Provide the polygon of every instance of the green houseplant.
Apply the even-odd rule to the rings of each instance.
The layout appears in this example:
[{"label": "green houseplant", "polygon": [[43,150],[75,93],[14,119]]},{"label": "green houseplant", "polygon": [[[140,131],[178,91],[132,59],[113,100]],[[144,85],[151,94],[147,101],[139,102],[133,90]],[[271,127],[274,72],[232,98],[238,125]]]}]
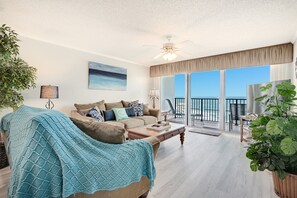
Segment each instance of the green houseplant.
[{"label": "green houseplant", "polygon": [[256,100],[261,102],[265,105],[265,109],[264,113],[251,123],[253,141],[247,150],[246,156],[253,161],[250,162],[250,167],[252,171],[262,171],[267,170],[272,171],[273,179],[276,193],[282,197],[297,197],[297,120],[296,113],[294,110],[296,95],[295,86],[289,82],[283,82],[277,85],[275,89],[273,89],[271,84],[260,88],[260,91],[264,92],[264,95]]},{"label": "green houseplant", "polygon": [[17,37],[17,33],[9,27],[4,24],[0,28],[0,94],[0,110],[2,109],[11,107],[11,108],[15,109],[22,103],[24,99],[20,92],[23,90],[28,89],[36,86],[35,82],[36,78],[36,69],[30,66],[23,60],[19,56],[19,47],[17,43],[19,40]]}]

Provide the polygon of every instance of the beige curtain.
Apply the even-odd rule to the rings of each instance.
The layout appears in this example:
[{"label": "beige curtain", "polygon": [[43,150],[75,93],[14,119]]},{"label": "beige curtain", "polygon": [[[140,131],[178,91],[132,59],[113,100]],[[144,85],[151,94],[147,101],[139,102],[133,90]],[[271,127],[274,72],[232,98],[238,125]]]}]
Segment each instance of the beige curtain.
[{"label": "beige curtain", "polygon": [[294,75],[294,70],[293,63],[288,63],[286,64],[270,65],[270,81],[277,81],[281,80],[294,79],[295,73]]},{"label": "beige curtain", "polygon": [[284,44],[266,47],[236,52],[218,55],[200,58],[159,65],[155,65],[150,67],[150,77],[156,77],[165,76],[183,73],[188,73],[204,71],[219,70],[223,70],[233,68],[238,68],[256,66],[277,64],[290,63],[293,61],[293,44],[291,43]]}]

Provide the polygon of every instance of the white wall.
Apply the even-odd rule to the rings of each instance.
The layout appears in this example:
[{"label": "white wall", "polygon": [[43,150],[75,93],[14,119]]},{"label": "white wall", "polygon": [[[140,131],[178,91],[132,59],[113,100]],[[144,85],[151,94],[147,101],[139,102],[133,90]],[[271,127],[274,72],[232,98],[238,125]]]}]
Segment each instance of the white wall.
[{"label": "white wall", "polygon": [[[24,104],[32,106],[44,108],[46,100],[44,99],[40,99],[40,86],[49,84],[59,86],[59,92],[60,98],[53,100],[56,110],[60,110],[67,114],[74,108],[73,103],[84,103],[95,102],[103,99],[107,102],[114,102],[122,100],[134,100],[138,99],[143,102],[148,103],[149,101],[148,95],[151,84],[151,80],[149,77],[149,68],[144,66],[137,65],[110,58],[65,47],[24,37],[20,37],[20,54],[23,59],[31,65],[37,68],[37,87],[23,93],[25,99]],[[115,66],[127,68],[127,74],[128,78],[127,83],[127,91],[97,90],[92,90],[88,89],[88,61],[92,61]],[[5,113],[8,111],[1,111],[0,116]]]}]

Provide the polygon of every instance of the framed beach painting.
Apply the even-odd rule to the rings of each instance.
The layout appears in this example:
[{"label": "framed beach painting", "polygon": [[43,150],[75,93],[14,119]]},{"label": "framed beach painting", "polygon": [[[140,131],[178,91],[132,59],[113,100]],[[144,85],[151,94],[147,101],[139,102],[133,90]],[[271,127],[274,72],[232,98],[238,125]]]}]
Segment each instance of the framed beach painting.
[{"label": "framed beach painting", "polygon": [[111,90],[114,90],[125,91],[127,87],[127,69],[125,68],[117,67],[99,63],[93,62],[88,62],[89,70],[89,83],[88,85],[89,89]]}]

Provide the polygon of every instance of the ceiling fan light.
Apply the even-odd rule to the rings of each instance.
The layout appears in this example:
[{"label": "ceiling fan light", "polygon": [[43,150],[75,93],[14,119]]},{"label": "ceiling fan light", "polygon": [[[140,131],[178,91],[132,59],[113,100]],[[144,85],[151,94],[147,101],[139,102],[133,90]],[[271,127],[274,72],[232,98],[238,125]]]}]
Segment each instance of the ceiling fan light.
[{"label": "ceiling fan light", "polygon": [[169,61],[173,60],[178,56],[174,53],[171,53],[169,52],[163,55],[163,59]]}]

